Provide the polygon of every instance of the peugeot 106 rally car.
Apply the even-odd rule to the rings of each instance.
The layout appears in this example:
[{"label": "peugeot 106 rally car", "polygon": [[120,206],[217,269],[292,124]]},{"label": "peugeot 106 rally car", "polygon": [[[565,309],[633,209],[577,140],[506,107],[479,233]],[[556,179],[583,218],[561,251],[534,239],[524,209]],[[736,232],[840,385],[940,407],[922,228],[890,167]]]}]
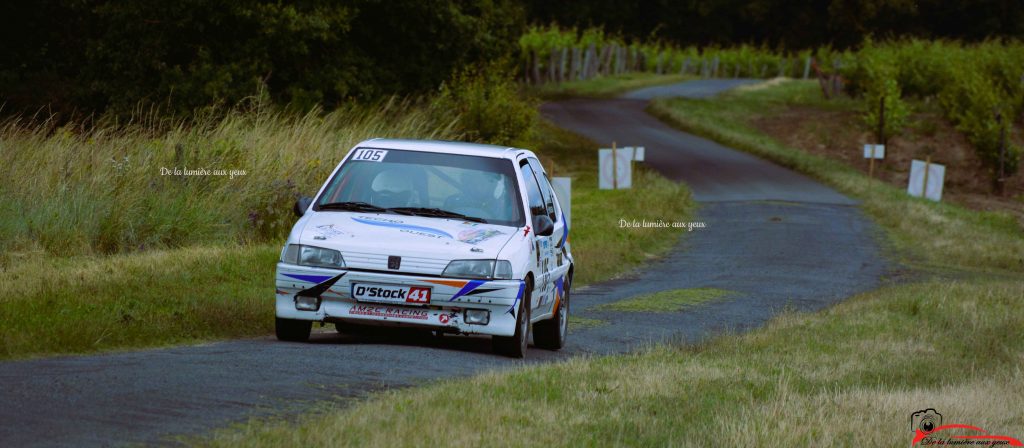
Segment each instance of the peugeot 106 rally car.
[{"label": "peugeot 106 rally car", "polygon": [[491,335],[495,351],[513,357],[524,357],[532,328],[535,346],[559,350],[566,340],[570,292],[574,270],[568,237],[569,229],[545,171],[531,150],[452,142],[374,139],[359,143],[335,169],[315,198],[301,198],[294,207],[299,217],[281,253],[276,274],[276,336],[283,341],[307,341],[313,322],[333,322],[340,331],[364,325],[404,326],[427,329],[442,333]]}]

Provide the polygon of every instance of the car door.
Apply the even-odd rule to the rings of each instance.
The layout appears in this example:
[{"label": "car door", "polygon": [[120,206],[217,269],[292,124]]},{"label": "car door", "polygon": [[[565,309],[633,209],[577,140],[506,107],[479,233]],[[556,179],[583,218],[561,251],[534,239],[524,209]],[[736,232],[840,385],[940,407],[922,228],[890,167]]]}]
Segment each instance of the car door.
[{"label": "car door", "polygon": [[[537,310],[547,311],[553,302],[551,274],[554,260],[552,259],[554,243],[552,236],[538,236],[535,230],[531,232],[533,247],[535,284],[533,291],[532,302],[533,316],[538,316]],[[551,212],[547,206],[547,202],[542,192],[540,179],[532,167],[529,159],[521,159],[520,165],[530,211],[529,224],[532,228],[536,216],[550,216]]]},{"label": "car door", "polygon": [[569,229],[547,174],[537,159],[530,158],[529,162],[534,170],[548,214],[554,224],[554,231],[549,238],[550,244],[547,248],[549,252],[541,257],[549,259],[549,268],[547,272],[550,289],[549,301],[547,305],[553,310],[556,296],[560,296],[564,290],[565,276],[569,269],[569,258],[566,252],[565,245],[567,241]]}]

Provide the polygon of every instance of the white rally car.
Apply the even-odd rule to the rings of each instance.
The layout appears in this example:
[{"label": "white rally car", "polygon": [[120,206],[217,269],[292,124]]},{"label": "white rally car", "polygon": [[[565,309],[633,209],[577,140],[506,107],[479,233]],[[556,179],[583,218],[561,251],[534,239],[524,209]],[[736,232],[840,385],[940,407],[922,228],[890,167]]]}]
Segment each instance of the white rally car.
[{"label": "white rally car", "polygon": [[313,322],[333,322],[340,330],[360,324],[417,327],[445,333],[492,335],[494,351],[513,357],[524,357],[532,328],[535,346],[559,350],[566,340],[570,291],[574,269],[568,238],[569,229],[545,171],[531,150],[455,142],[371,139],[358,144],[336,168],[314,199],[300,198],[294,210],[299,217],[282,251],[276,274],[276,334],[279,340],[306,341]]}]

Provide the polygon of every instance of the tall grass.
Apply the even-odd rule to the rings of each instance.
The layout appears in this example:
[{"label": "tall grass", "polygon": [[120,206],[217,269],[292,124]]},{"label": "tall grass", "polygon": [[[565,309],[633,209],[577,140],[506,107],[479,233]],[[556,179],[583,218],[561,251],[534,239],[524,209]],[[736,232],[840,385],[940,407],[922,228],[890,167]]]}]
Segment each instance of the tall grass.
[{"label": "tall grass", "polygon": [[[188,121],[162,121],[154,115],[143,115],[141,120],[128,124],[102,123],[95,126],[32,124],[15,118],[0,124],[0,164],[7,174],[0,184],[0,262],[10,262],[42,252],[55,255],[89,255],[203,244],[260,241],[282,237],[290,224],[290,203],[300,194],[311,195],[353,144],[370,137],[459,138],[455,117],[439,114],[420,102],[394,98],[370,105],[345,107],[326,114],[315,111],[297,117],[260,105],[219,115],[201,114]],[[173,175],[175,170],[210,170],[210,175]],[[213,175],[212,170],[225,170],[225,175]]]}]

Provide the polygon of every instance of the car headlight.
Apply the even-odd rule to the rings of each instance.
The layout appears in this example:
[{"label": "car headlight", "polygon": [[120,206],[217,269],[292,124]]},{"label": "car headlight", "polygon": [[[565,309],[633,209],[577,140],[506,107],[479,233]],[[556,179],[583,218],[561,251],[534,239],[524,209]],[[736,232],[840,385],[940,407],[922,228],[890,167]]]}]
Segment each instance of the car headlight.
[{"label": "car headlight", "polygon": [[306,266],[333,268],[342,268],[346,267],[344,260],[340,252],[336,250],[304,245],[290,244],[284,250],[282,255],[281,262]]},{"label": "car headlight", "polygon": [[504,260],[497,261],[493,260],[453,260],[447,266],[442,275],[447,277],[487,279],[493,278],[496,279],[512,279],[512,273],[511,262]]}]

